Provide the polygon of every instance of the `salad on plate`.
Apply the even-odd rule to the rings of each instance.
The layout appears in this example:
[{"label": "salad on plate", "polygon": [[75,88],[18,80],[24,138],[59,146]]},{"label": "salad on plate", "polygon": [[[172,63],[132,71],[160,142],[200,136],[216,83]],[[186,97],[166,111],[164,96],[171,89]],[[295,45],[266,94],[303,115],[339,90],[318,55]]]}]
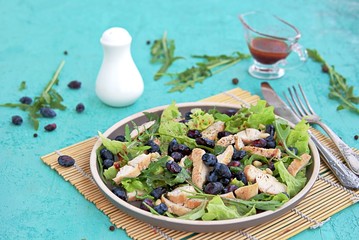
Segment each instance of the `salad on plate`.
[{"label": "salad on plate", "polygon": [[275,116],[273,107],[267,106],[265,101],[261,100],[254,106],[220,112],[215,108],[208,110],[194,108],[182,114],[174,102],[164,109],[161,115],[145,112],[148,121],[138,126],[133,122],[126,125],[122,134],[110,139],[99,133],[102,144],[96,151],[97,160],[102,179],[117,197],[153,214],[182,219],[207,221],[233,219],[254,215],[263,211],[276,210],[302,190],[307,182],[306,171],[311,162],[308,130],[309,126],[303,120],[292,128],[286,120]]}]

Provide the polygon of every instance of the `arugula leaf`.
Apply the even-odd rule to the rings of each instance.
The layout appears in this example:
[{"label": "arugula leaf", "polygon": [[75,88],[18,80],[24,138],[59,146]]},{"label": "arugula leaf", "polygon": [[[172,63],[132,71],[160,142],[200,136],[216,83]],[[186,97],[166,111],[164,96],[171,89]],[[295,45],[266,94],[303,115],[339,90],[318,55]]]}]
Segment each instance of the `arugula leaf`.
[{"label": "arugula leaf", "polygon": [[182,168],[181,172],[180,172],[176,174],[169,172],[166,167],[166,163],[168,160],[168,156],[165,156],[154,162],[151,162],[148,168],[142,171],[141,175],[137,178],[145,180],[147,185],[152,188],[169,185],[170,186],[174,186],[174,185],[186,182],[187,179],[190,179],[190,176],[188,172],[183,168]]},{"label": "arugula leaf", "polygon": [[235,52],[231,55],[220,55],[216,56],[202,55],[194,55],[191,57],[201,59],[204,61],[202,62],[197,62],[196,65],[178,73],[171,73],[165,74],[172,77],[174,79],[171,81],[165,84],[174,86],[168,92],[173,92],[178,91],[182,92],[189,87],[194,88],[196,83],[202,83],[206,79],[236,64],[244,59],[250,58],[250,56],[239,52]]},{"label": "arugula leaf", "polygon": [[167,32],[164,32],[162,39],[158,40],[155,40],[151,48],[151,63],[162,63],[162,65],[155,75],[154,78],[156,80],[160,79],[166,72],[167,70],[176,60],[183,59],[182,57],[176,57],[174,56],[175,48],[175,44],[174,40],[167,40]]},{"label": "arugula leaf", "polygon": [[207,203],[208,202],[204,201],[198,207],[194,209],[190,212],[186,214],[179,217],[178,218],[178,219],[191,220],[196,220],[201,218],[205,213],[205,209],[207,205]]},{"label": "arugula leaf", "polygon": [[226,203],[234,205],[238,205],[240,206],[244,205],[248,207],[255,207],[256,209],[268,211],[266,210],[275,210],[283,205],[283,204],[289,200],[288,195],[287,197],[284,193],[280,193],[276,195],[264,195],[259,194],[249,200],[233,199],[226,199]]},{"label": "arugula leaf", "polygon": [[311,49],[307,49],[308,56],[313,60],[318,63],[322,64],[322,71],[328,73],[329,77],[329,98],[338,100],[340,103],[336,109],[339,110],[347,109],[356,113],[359,113],[359,108],[354,104],[359,104],[359,96],[354,95],[354,86],[347,85],[346,78],[336,71],[334,66],[330,66],[322,57],[317,50]]}]

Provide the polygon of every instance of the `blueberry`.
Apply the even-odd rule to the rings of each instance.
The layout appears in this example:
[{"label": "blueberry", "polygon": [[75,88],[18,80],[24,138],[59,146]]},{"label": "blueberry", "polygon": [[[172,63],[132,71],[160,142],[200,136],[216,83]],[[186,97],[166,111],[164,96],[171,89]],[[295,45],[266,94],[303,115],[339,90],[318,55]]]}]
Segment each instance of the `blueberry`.
[{"label": "blueberry", "polygon": [[291,151],[296,155],[298,154],[298,149],[295,147],[289,147],[287,148]]},{"label": "blueberry", "polygon": [[250,144],[251,146],[263,148],[267,145],[267,141],[264,139],[259,139],[252,141]]},{"label": "blueberry", "polygon": [[270,161],[268,164],[268,168],[273,171],[275,170],[275,167],[273,161]]},{"label": "blueberry", "polygon": [[126,191],[123,187],[116,187],[112,189],[112,192],[118,197],[123,200],[127,202],[128,199]]},{"label": "blueberry", "polygon": [[21,117],[17,115],[13,116],[12,117],[12,123],[15,125],[20,125],[24,122],[23,121],[22,117]]},{"label": "blueberry", "polygon": [[148,198],[147,198],[143,200],[140,205],[140,208],[146,211],[150,211],[150,209],[145,205],[149,205],[148,206],[153,208],[154,206],[154,204],[152,200]]},{"label": "blueberry", "polygon": [[275,148],[276,146],[276,142],[274,141],[267,141],[267,143],[265,147],[268,148]]},{"label": "blueberry", "polygon": [[265,132],[269,134],[273,137],[275,132],[275,129],[273,125],[272,124],[268,124],[267,126],[266,124]]},{"label": "blueberry", "polygon": [[231,181],[230,178],[222,178],[219,180],[220,184],[221,182],[223,186],[227,186],[230,182]]},{"label": "blueberry", "polygon": [[211,183],[207,183],[204,187],[204,189],[203,189],[205,193],[210,194],[216,195],[222,192],[223,188],[223,187],[222,183],[218,182],[209,182]]},{"label": "blueberry", "polygon": [[48,118],[52,118],[56,117],[56,112],[52,109],[48,107],[44,107],[40,108],[40,113],[43,117]]},{"label": "blueberry", "polygon": [[161,203],[160,204],[154,207],[154,209],[158,214],[163,215],[168,209],[169,208],[165,205],[167,204]]},{"label": "blueberry", "polygon": [[230,171],[229,167],[227,165],[220,163],[218,163],[216,164],[214,169],[220,178],[231,178],[232,174]]},{"label": "blueberry", "polygon": [[52,131],[56,129],[57,127],[56,123],[51,123],[53,124],[49,124],[44,127],[45,130],[48,131]]},{"label": "blueberry", "polygon": [[231,184],[231,185],[226,186],[224,189],[224,193],[227,193],[235,191],[237,188],[238,190],[238,186],[234,185]]},{"label": "blueberry", "polygon": [[241,164],[240,161],[233,160],[235,161],[228,162],[230,163],[226,166],[231,167],[240,167]]},{"label": "blueberry", "polygon": [[159,145],[154,142],[153,140],[149,140],[146,144],[146,146],[150,146],[150,147],[147,151],[148,153],[152,153],[157,152],[160,154],[161,154],[161,151]]},{"label": "blueberry", "polygon": [[114,156],[108,149],[104,148],[100,150],[100,155],[102,160],[108,159],[110,160],[114,160]]},{"label": "blueberry", "polygon": [[205,165],[210,166],[214,166],[218,161],[215,155],[214,155],[210,153],[205,153],[202,157],[202,161],[203,161]]},{"label": "blueberry", "polygon": [[191,114],[192,116],[192,112],[188,111],[190,112],[186,112],[185,115],[185,120],[189,120],[192,119]]},{"label": "blueberry", "polygon": [[200,131],[195,129],[193,130],[188,130],[187,135],[188,137],[193,138],[193,139],[202,137],[202,135]]},{"label": "blueberry", "polygon": [[32,98],[25,96],[23,97],[22,97],[18,100],[23,104],[25,104],[30,105],[32,102],[33,101]]},{"label": "blueberry", "polygon": [[237,180],[242,181],[246,186],[248,183],[247,179],[243,171],[240,171],[236,173],[235,176]]},{"label": "blueberry", "polygon": [[171,160],[172,161],[168,161],[166,164],[166,167],[169,172],[176,174],[180,172],[181,172],[182,169],[181,166],[179,166],[176,162]]},{"label": "blueberry", "polygon": [[225,137],[233,134],[227,131],[220,131],[222,132],[218,132],[217,137],[219,139],[223,138],[221,137]]},{"label": "blueberry", "polygon": [[242,150],[239,150],[239,151],[235,149],[233,154],[232,156],[232,160],[238,160],[238,161],[243,159],[246,155],[247,154],[246,151]]},{"label": "blueberry", "polygon": [[183,157],[184,157],[182,153],[178,152],[173,152],[171,155],[171,156],[174,160],[176,162],[180,162]]},{"label": "blueberry", "polygon": [[122,142],[125,142],[126,141],[125,136],[121,135],[117,135],[119,136],[116,136],[114,140]]},{"label": "blueberry", "polygon": [[179,145],[176,139],[172,139],[169,144],[168,147],[168,155],[171,155],[173,151],[174,152],[178,151],[178,145]]},{"label": "blueberry", "polygon": [[62,155],[58,157],[58,161],[59,165],[66,167],[69,167],[74,165],[75,161],[71,156],[66,155]]},{"label": "blueberry", "polygon": [[150,195],[154,197],[156,199],[157,199],[161,198],[162,194],[163,194],[167,192],[166,188],[162,187],[158,187],[154,189],[150,192]]},{"label": "blueberry", "polygon": [[216,172],[215,171],[211,171],[207,177],[207,181],[210,182],[217,182],[218,180],[218,176]]},{"label": "blueberry", "polygon": [[178,152],[180,152],[184,155],[190,155],[191,153],[191,149],[187,146],[183,144],[178,144]]},{"label": "blueberry", "polygon": [[106,169],[110,168],[112,165],[113,167],[114,161],[109,159],[105,159],[103,162],[103,168]]},{"label": "blueberry", "polygon": [[69,82],[67,86],[72,89],[77,89],[81,88],[81,82],[76,80],[72,80],[74,81]]},{"label": "blueberry", "polygon": [[80,104],[77,104],[76,108],[76,112],[80,113],[84,111],[85,109],[85,107],[83,103],[78,103]]},{"label": "blueberry", "polygon": [[232,116],[236,114],[238,111],[238,110],[233,109],[229,109],[225,111],[224,114],[229,115],[227,116]]},{"label": "blueberry", "polygon": [[204,146],[211,148],[214,148],[215,146],[215,141],[205,138],[197,138],[195,139],[196,143],[196,144]]}]

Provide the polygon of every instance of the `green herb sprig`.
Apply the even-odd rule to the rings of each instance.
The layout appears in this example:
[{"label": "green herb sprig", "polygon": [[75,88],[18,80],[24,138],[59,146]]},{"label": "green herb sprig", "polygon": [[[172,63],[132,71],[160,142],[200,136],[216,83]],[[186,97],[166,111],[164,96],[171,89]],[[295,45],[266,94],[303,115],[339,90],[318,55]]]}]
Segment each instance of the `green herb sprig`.
[{"label": "green herb sprig", "polygon": [[182,92],[189,87],[193,88],[196,83],[202,83],[206,79],[211,76],[220,72],[232,66],[245,59],[250,58],[250,55],[245,54],[238,52],[234,52],[231,56],[227,55],[210,56],[208,55],[194,55],[191,57],[204,60],[203,62],[199,62],[194,66],[183,71],[178,73],[168,73],[168,75],[175,79],[165,84],[170,85],[174,86],[168,92],[173,92],[178,91]]},{"label": "green herb sprig", "polygon": [[359,108],[353,104],[359,104],[359,96],[355,96],[354,91],[354,86],[349,86],[346,81],[346,78],[339,73],[335,70],[334,66],[329,65],[320,55],[317,50],[311,49],[307,49],[308,55],[311,59],[318,63],[322,64],[322,68],[323,72],[327,72],[329,76],[330,80],[329,94],[329,98],[333,99],[337,99],[341,104],[337,107],[337,110],[347,109],[354,112],[359,114]]},{"label": "green herb sprig", "polygon": [[39,122],[38,118],[42,116],[38,111],[43,107],[49,107],[55,109],[64,110],[67,108],[62,103],[63,99],[59,93],[53,88],[54,85],[58,85],[59,80],[58,77],[65,63],[66,62],[62,61],[53,76],[39,96],[35,97],[34,102],[30,105],[18,103],[10,103],[0,104],[0,107],[4,107],[19,108],[24,111],[28,112],[29,119],[30,119],[33,125],[35,130],[38,130],[39,126]]},{"label": "green herb sprig", "polygon": [[167,40],[167,32],[164,32],[163,38],[159,40],[155,40],[151,48],[151,55],[152,57],[150,62],[153,63],[162,63],[161,67],[154,76],[154,79],[157,80],[161,78],[167,70],[176,60],[183,59],[182,57],[178,57],[174,56],[175,48],[175,44],[174,40]]}]

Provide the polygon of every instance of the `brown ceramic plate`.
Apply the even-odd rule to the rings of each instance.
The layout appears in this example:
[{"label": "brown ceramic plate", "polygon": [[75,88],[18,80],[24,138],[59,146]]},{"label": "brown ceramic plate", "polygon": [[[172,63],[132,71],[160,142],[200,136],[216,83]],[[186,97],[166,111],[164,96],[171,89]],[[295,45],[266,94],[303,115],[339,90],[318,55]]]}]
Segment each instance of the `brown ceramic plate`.
[{"label": "brown ceramic plate", "polygon": [[[267,211],[254,215],[237,219],[225,220],[204,221],[198,220],[184,220],[162,216],[157,216],[141,209],[133,205],[122,200],[112,193],[108,185],[101,178],[97,162],[96,151],[102,144],[100,138],[95,144],[91,152],[90,165],[92,175],[99,188],[106,197],[117,207],[122,211],[139,220],[155,226],[182,231],[197,232],[218,232],[231,231],[250,227],[267,222],[286,213],[296,206],[305,196],[311,189],[319,173],[320,161],[318,152],[313,142],[309,142],[312,158],[312,163],[307,169],[307,177],[308,181],[304,188],[293,198],[278,209],[274,211]],[[124,134],[124,126],[128,123],[135,122],[138,126],[144,123],[148,120],[142,112],[128,117],[118,122],[108,129],[103,135],[109,138],[114,138],[120,134]],[[195,103],[188,103],[176,104],[183,115],[193,108],[200,108],[204,110],[215,108],[221,111],[232,109],[237,109],[241,106],[216,103],[203,103],[197,102]],[[143,112],[148,112],[161,114],[167,106],[160,106]]]}]

